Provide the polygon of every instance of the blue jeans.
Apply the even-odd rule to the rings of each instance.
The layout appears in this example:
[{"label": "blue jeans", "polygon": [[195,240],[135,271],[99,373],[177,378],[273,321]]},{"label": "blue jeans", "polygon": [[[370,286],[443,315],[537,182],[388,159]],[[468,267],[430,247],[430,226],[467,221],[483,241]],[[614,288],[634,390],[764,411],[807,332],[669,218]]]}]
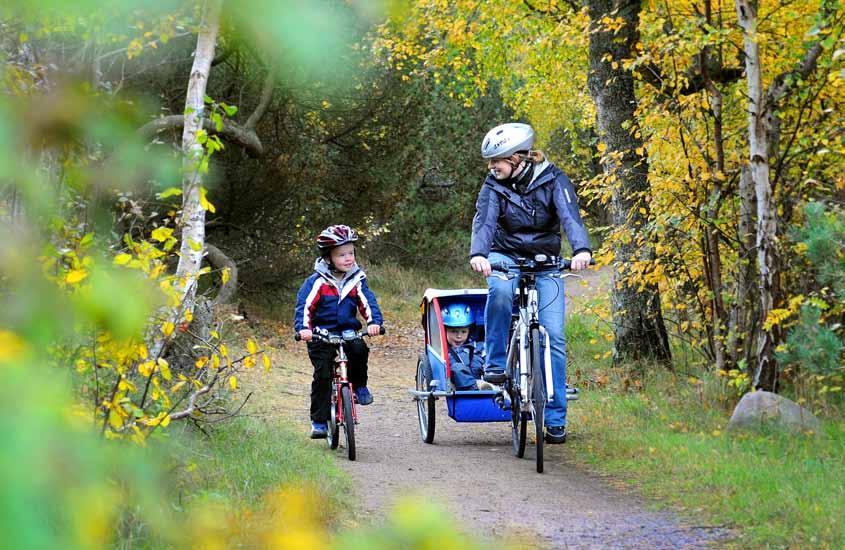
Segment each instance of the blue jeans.
[{"label": "blue jeans", "polygon": [[[536,280],[539,297],[539,319],[550,339],[552,370],[555,391],[553,400],[545,405],[545,425],[550,426],[565,426],[567,406],[566,393],[566,359],[564,329],[565,303],[564,292],[564,283],[562,278],[539,275]],[[486,347],[487,351],[485,371],[502,372],[506,368],[508,339],[515,293],[518,288],[518,277],[507,280],[502,273],[494,272],[487,278],[488,288],[488,296],[485,311]],[[513,264],[513,259],[496,252],[489,254],[488,260],[492,263],[503,262]],[[540,371],[545,372],[542,366]]]}]

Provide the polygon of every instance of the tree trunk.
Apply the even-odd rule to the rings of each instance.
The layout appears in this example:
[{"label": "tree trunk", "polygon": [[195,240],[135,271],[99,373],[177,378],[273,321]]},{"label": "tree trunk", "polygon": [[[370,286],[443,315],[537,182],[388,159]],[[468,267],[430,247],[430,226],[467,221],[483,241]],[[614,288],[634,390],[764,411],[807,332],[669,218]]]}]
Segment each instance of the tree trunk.
[{"label": "tree trunk", "polygon": [[[763,87],[761,62],[757,33],[757,3],[752,0],[735,0],[739,22],[743,30],[745,60],[749,102],[748,109],[748,134],[750,154],[750,176],[754,187],[757,204],[757,235],[756,244],[759,275],[760,318],[764,323],[774,306],[778,291],[780,274],[776,243],[777,220],[769,174],[769,137],[770,119],[774,114],[765,103],[765,93]],[[754,387],[770,391],[776,391],[778,372],[774,351],[780,335],[776,326],[769,330],[762,329],[757,338],[757,362],[753,381]]]},{"label": "tree trunk", "polygon": [[[597,109],[597,125],[600,139],[606,146],[606,158],[602,166],[613,183],[611,217],[617,232],[627,236],[623,239],[617,239],[613,246],[615,260],[612,311],[614,330],[614,364],[621,364],[628,360],[653,359],[669,364],[671,358],[667,333],[663,321],[658,289],[655,284],[642,285],[631,279],[631,267],[635,264],[651,265],[655,257],[654,249],[644,231],[648,216],[648,163],[641,136],[636,125],[635,111],[637,107],[632,73],[624,68],[624,61],[632,57],[632,47],[638,41],[640,0],[590,0],[588,4],[591,23],[589,54],[590,59],[589,88]],[[602,23],[604,17],[625,19],[624,27],[615,32]]]},{"label": "tree trunk", "polygon": [[[722,94],[711,77],[710,70],[711,65],[715,65],[720,73],[722,68],[720,58],[712,59],[710,46],[705,46],[700,54],[702,79],[709,97],[713,119],[713,141],[716,154],[715,165],[711,164],[710,169],[713,186],[705,211],[707,224],[704,228],[706,239],[705,265],[708,276],[707,280],[712,294],[711,307],[711,321],[713,329],[713,349],[716,370],[724,370],[726,361],[724,332],[727,327],[727,316],[723,299],[722,263],[719,245],[719,231],[716,225],[722,200],[722,184],[725,172],[725,161],[723,135],[723,119],[722,114],[723,98]],[[705,20],[712,26],[712,8],[710,0],[705,0]]]},{"label": "tree trunk", "polygon": [[[179,307],[166,316],[175,325],[187,311],[194,311],[197,283],[205,246],[205,209],[201,203],[201,195],[203,170],[202,163],[204,152],[203,146],[197,140],[197,133],[203,126],[206,87],[217,41],[222,0],[208,0],[198,34],[193,63],[189,79],[186,99],[182,145],[183,156],[182,207],[180,255],[176,273],[176,287],[180,296]],[[150,347],[152,357],[158,357],[162,353],[165,342],[163,338],[157,336]]]},{"label": "tree trunk", "polygon": [[754,282],[755,274],[754,249],[755,243],[755,219],[756,205],[754,189],[749,167],[743,165],[739,183],[739,216],[737,232],[738,248],[738,263],[733,294],[735,298],[730,315],[727,349],[730,355],[731,365],[738,365],[744,359],[749,376],[753,377],[757,367],[752,360],[756,329],[761,324],[754,322],[754,305],[757,301]]},{"label": "tree trunk", "polygon": [[[776,76],[767,92],[763,89],[757,29],[757,2],[753,0],[735,0],[739,23],[743,31],[749,103],[748,126],[750,157],[750,172],[757,201],[757,260],[759,272],[760,320],[763,324],[774,307],[782,302],[780,282],[780,265],[777,244],[778,220],[768,161],[772,151],[777,151],[780,131],[777,113],[780,102],[796,83],[805,79],[815,70],[819,56],[824,50],[821,39],[825,34],[823,30],[830,26],[837,12],[837,2],[833,0],[822,0],[820,8],[817,38],[809,44],[802,59],[794,69]],[[777,391],[778,369],[774,355],[774,351],[782,336],[780,325],[774,325],[770,330],[762,329],[757,339],[757,354],[756,369],[753,381],[755,387],[770,391]]]},{"label": "tree trunk", "polygon": [[185,115],[182,141],[183,161],[183,174],[182,235],[180,247],[180,257],[176,274],[184,310],[192,310],[205,242],[205,210],[200,200],[203,181],[201,162],[204,155],[204,148],[197,140],[197,132],[203,127],[204,101],[211,63],[213,59],[219,27],[219,18],[222,0],[209,0],[198,36],[194,59],[189,79],[185,108]]}]

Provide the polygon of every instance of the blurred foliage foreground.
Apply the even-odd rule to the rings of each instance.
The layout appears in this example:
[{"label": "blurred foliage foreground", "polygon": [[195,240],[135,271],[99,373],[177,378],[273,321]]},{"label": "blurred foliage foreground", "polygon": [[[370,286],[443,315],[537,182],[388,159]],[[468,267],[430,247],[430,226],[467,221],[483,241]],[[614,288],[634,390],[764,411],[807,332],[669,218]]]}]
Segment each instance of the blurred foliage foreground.
[{"label": "blurred foliage foreground", "polygon": [[[238,384],[238,373],[261,362],[268,370],[271,364],[251,338],[238,356],[228,350],[217,325],[206,335],[192,334],[192,314],[184,310],[179,324],[161,321],[161,307],[176,308],[172,270],[178,207],[166,200],[177,195],[160,182],[178,181],[178,157],[160,157],[147,150],[135,131],[138,126],[130,100],[111,100],[76,84],[54,83],[46,94],[0,96],[0,310],[0,365],[5,381],[0,387],[0,529],[6,546],[13,548],[92,548],[125,544],[129,535],[143,546],[223,548],[230,546],[316,548],[331,546],[336,535],[349,547],[426,547],[430,532],[444,536],[444,520],[437,512],[405,503],[381,531],[335,535],[329,532],[338,517],[322,513],[326,500],[319,489],[290,484],[273,487],[249,504],[228,499],[195,498],[183,510],[173,501],[172,486],[181,473],[207,465],[188,463],[159,443],[168,440],[176,419],[200,421],[201,417],[229,412]],[[139,212],[132,200],[133,189],[152,185],[158,188],[161,212]],[[150,356],[148,342],[165,337],[170,355]],[[467,542],[447,528],[448,545],[467,547]],[[226,279],[226,272],[205,270],[205,278]],[[189,348],[196,360],[182,361],[181,348]],[[4,75],[6,80],[28,77],[12,70]]]}]

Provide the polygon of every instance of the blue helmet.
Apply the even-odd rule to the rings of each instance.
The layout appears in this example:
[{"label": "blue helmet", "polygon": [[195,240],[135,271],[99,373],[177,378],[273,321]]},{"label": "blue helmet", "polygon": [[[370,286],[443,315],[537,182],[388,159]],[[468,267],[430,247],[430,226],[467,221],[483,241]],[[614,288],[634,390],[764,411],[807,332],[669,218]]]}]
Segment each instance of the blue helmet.
[{"label": "blue helmet", "polygon": [[457,328],[471,326],[474,322],[473,314],[471,309],[467,304],[461,303],[453,303],[446,306],[441,310],[442,318],[444,326]]}]

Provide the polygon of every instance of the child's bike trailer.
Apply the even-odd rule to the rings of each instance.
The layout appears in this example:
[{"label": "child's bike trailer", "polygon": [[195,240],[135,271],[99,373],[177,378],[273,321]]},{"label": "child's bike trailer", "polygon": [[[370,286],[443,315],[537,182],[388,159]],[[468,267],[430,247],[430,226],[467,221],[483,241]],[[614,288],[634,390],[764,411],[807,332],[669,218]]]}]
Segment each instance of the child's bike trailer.
[{"label": "child's bike trailer", "polygon": [[417,404],[421,437],[427,443],[433,443],[435,428],[435,401],[441,398],[446,399],[448,415],[457,422],[507,422],[511,420],[511,411],[505,408],[506,395],[503,390],[483,390],[457,391],[451,383],[451,368],[445,329],[441,313],[444,307],[456,302],[468,304],[476,321],[471,329],[470,340],[478,345],[484,342],[484,311],[487,295],[487,289],[427,289],[421,302],[422,324],[425,336],[423,351],[418,358],[415,389],[409,390]]}]

